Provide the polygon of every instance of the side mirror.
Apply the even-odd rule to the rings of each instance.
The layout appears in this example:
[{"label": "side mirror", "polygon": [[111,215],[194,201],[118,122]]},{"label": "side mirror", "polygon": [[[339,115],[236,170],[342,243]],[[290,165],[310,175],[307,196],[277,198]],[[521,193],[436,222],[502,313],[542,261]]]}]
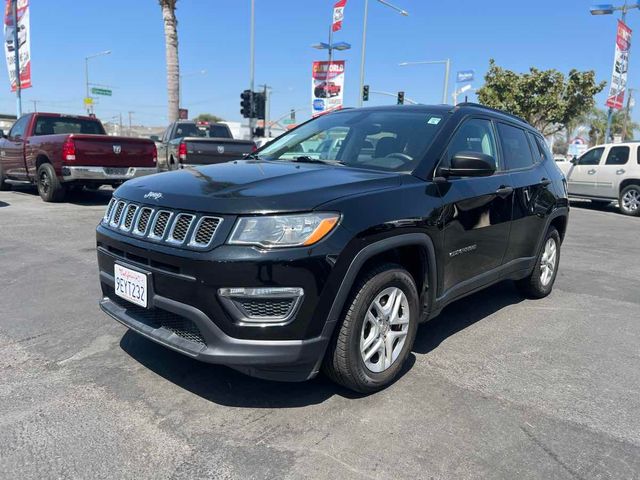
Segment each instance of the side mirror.
[{"label": "side mirror", "polygon": [[570,161],[571,164],[576,165],[578,164],[578,159],[575,155]]},{"label": "side mirror", "polygon": [[0,131],[0,138],[7,138],[3,130],[1,128]]},{"label": "side mirror", "polygon": [[471,177],[491,176],[496,172],[495,159],[490,155],[478,152],[468,151],[460,151],[452,157],[450,167],[441,167],[439,170],[439,175],[446,177],[452,176]]}]

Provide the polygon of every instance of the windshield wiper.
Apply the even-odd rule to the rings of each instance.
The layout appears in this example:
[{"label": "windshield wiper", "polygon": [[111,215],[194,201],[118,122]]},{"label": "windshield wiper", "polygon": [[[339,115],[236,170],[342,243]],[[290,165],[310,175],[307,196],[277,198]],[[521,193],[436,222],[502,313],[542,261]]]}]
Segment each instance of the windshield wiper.
[{"label": "windshield wiper", "polygon": [[344,162],[337,160],[326,160],[314,158],[307,156],[300,156],[293,158],[292,161],[302,163],[317,163],[334,165],[336,164],[340,165],[344,165]]}]

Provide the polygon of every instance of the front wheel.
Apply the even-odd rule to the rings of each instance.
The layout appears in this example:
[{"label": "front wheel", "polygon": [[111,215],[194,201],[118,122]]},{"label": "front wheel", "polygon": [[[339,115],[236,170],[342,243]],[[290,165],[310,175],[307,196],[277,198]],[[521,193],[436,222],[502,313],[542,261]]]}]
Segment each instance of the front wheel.
[{"label": "front wheel", "polygon": [[623,214],[631,216],[640,216],[640,185],[629,185],[622,190],[620,194],[619,203],[620,210]]},{"label": "front wheel", "polygon": [[550,227],[536,261],[536,264],[529,276],[516,282],[517,288],[526,296],[530,298],[543,298],[551,293],[557,274],[560,257],[560,236],[556,228]]},{"label": "front wheel", "polygon": [[38,192],[44,202],[59,202],[63,200],[66,193],[66,187],[59,180],[52,165],[48,163],[44,163],[37,169],[37,184]]},{"label": "front wheel", "polygon": [[416,336],[419,312],[417,290],[412,276],[399,265],[386,264],[373,269],[355,285],[343,319],[324,359],[323,370],[334,381],[352,390],[362,393],[370,393],[386,387],[397,377],[411,350]]}]

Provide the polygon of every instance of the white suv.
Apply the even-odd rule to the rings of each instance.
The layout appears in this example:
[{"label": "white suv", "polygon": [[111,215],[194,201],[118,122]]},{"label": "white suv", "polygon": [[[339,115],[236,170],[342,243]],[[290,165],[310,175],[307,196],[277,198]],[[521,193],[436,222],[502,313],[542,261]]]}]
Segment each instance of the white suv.
[{"label": "white suv", "polygon": [[629,142],[625,143],[598,145],[588,150],[578,158],[574,159],[570,162],[561,162],[557,164],[567,178],[569,195],[573,197],[586,198],[597,204],[606,205],[614,200],[618,200],[621,212],[627,215],[640,216],[640,142]]}]

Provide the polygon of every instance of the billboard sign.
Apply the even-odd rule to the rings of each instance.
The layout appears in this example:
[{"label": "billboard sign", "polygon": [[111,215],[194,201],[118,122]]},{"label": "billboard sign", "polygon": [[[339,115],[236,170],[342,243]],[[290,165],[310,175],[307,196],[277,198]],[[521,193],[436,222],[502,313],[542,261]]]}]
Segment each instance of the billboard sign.
[{"label": "billboard sign", "polygon": [[472,82],[474,79],[474,70],[466,70],[464,71],[459,71],[457,72],[456,81],[457,83],[468,82]]},{"label": "billboard sign", "polygon": [[609,92],[606,102],[607,107],[619,110],[623,108],[627,79],[628,64],[631,41],[632,30],[622,21],[618,21],[615,52],[613,68]]},{"label": "billboard sign", "polygon": [[330,62],[326,61],[319,61],[313,62],[312,73],[312,99],[311,104],[313,117],[332,111],[341,109],[343,107],[345,62],[344,60]]},{"label": "billboard sign", "polygon": [[[15,54],[17,50],[19,53],[20,67],[20,84],[22,89],[31,87],[30,52],[30,33],[29,10],[28,0],[17,0],[17,26],[15,25],[12,8],[12,0],[5,0],[4,25],[4,49],[12,92],[16,90]],[[17,28],[17,46],[15,43],[15,34]]]}]

